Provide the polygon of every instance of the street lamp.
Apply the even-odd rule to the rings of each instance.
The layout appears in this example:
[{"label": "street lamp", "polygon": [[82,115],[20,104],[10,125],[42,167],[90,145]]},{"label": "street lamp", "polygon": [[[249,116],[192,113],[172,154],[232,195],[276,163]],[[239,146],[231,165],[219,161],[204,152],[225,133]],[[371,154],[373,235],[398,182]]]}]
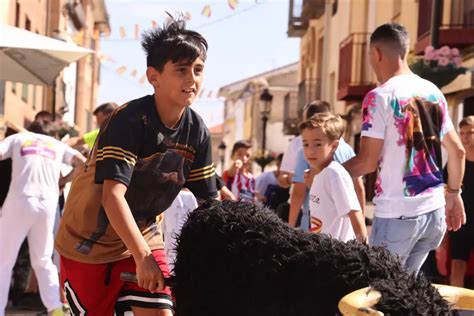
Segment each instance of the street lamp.
[{"label": "street lamp", "polygon": [[260,111],[262,118],[263,127],[262,142],[262,149],[263,153],[265,153],[266,145],[266,127],[269,115],[271,111],[271,107],[273,98],[273,95],[270,94],[268,89],[264,89],[260,96]]},{"label": "street lamp", "polygon": [[221,176],[224,172],[225,154],[226,149],[226,145],[223,140],[221,142],[218,147],[218,154],[220,159],[221,165]]}]

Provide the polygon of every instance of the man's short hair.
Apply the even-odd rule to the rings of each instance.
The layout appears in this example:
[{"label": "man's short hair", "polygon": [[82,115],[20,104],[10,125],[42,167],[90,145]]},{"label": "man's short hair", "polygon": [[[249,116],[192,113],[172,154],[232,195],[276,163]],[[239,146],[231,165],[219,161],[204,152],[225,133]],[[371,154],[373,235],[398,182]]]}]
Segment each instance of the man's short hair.
[{"label": "man's short hair", "polygon": [[240,140],[236,142],[235,142],[232,149],[231,154],[232,157],[236,151],[241,148],[245,148],[248,149],[252,147],[250,143],[248,141],[244,140]]},{"label": "man's short hair", "polygon": [[345,127],[344,122],[340,115],[336,115],[329,113],[317,113],[307,120],[300,124],[300,131],[302,132],[306,129],[311,129],[320,128],[326,136],[331,141],[338,140],[342,137]]},{"label": "man's short hair", "polygon": [[303,113],[305,113],[305,115],[304,119],[306,120],[312,117],[314,114],[319,113],[323,113],[330,112],[330,105],[328,102],[319,100],[315,100],[305,105],[303,109]]},{"label": "man's short hair", "polygon": [[40,120],[49,122],[53,122],[53,115],[48,111],[41,111],[35,114],[34,121],[40,121]]},{"label": "man's short hair", "polygon": [[409,36],[407,31],[405,27],[397,23],[386,23],[376,28],[375,31],[371,34],[370,41],[370,45],[375,45],[380,44],[387,48],[386,52],[396,53],[399,57],[403,59],[406,55],[409,49]]},{"label": "man's short hair", "polygon": [[103,115],[111,114],[118,106],[117,104],[113,102],[108,102],[110,103],[106,103],[102,104],[96,108],[93,112],[93,114],[94,116],[98,114],[98,113],[105,114]]},{"label": "man's short hair", "polygon": [[459,123],[459,128],[461,128],[465,126],[474,126],[474,115],[470,115],[463,118]]},{"label": "man's short hair", "polygon": [[152,67],[160,72],[164,70],[164,65],[169,61],[175,62],[182,61],[191,64],[199,57],[205,62],[207,55],[208,43],[202,35],[194,31],[186,29],[186,21],[184,16],[179,16],[175,18],[170,15],[171,21],[166,25],[161,28],[152,29],[147,31],[142,34],[142,46],[146,54],[147,67]]},{"label": "man's short hair", "polygon": [[41,134],[57,138],[57,129],[54,124],[51,123],[45,120],[38,120],[31,123],[28,130],[34,133]]}]

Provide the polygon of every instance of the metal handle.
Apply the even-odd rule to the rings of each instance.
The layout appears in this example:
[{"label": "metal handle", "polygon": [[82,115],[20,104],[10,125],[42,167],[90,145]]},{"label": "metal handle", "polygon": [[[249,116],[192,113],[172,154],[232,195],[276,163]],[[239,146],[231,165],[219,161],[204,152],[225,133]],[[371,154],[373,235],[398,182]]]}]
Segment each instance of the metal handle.
[{"label": "metal handle", "polygon": [[[137,283],[138,281],[135,273],[129,272],[122,272],[120,275],[120,279],[123,281]],[[172,277],[166,277],[168,278],[164,278],[165,286],[169,287],[173,287],[174,285],[174,278]]]}]

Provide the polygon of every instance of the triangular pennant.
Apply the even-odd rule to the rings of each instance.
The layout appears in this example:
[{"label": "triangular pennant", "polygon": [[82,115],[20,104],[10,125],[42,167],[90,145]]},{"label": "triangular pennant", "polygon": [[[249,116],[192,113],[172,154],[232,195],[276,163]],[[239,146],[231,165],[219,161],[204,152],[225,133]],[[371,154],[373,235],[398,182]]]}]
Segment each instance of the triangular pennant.
[{"label": "triangular pennant", "polygon": [[204,16],[209,17],[207,18],[211,17],[211,7],[210,5],[206,5],[203,9],[201,13]]},{"label": "triangular pennant", "polygon": [[130,73],[130,76],[135,77],[136,77],[137,73],[137,70],[136,69],[132,69]]},{"label": "triangular pennant", "polygon": [[210,90],[207,96],[207,98],[212,98],[213,93],[212,89],[211,92]]},{"label": "triangular pennant", "polygon": [[185,16],[186,20],[190,21],[192,18],[192,14],[188,11],[186,11]]},{"label": "triangular pennant", "polygon": [[146,79],[146,75],[145,74],[140,78],[139,83],[141,85],[143,85],[144,84]]},{"label": "triangular pennant", "polygon": [[120,66],[120,67],[116,69],[116,72],[121,75],[126,72],[127,68],[127,66]]},{"label": "triangular pennant", "polygon": [[124,27],[122,26],[121,25],[119,30],[120,32],[120,38],[122,39],[126,37],[126,32]]},{"label": "triangular pennant", "polygon": [[153,20],[151,22],[152,28],[157,28],[158,26],[158,25],[157,21]]},{"label": "triangular pennant", "polygon": [[228,0],[228,4],[231,9],[234,10],[235,10],[239,3],[239,1],[237,0]]},{"label": "triangular pennant", "polygon": [[140,29],[139,24],[135,24],[134,27],[134,36],[135,40],[138,40],[139,38]]},{"label": "triangular pennant", "polygon": [[201,90],[198,97],[201,98],[203,98],[205,89],[201,89]]}]

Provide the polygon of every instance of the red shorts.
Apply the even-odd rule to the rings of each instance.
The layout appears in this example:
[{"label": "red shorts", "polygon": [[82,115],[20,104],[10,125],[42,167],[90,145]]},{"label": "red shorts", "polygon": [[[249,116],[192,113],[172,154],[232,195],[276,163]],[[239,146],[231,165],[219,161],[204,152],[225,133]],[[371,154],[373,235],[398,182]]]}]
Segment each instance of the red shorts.
[{"label": "red shorts", "polygon": [[[119,275],[123,272],[136,272],[136,266],[132,257],[111,263],[101,264],[90,264],[78,262],[61,256],[61,279],[72,314],[77,315],[96,315],[105,316],[114,314],[115,307],[118,311],[125,310],[131,306],[149,308],[168,309],[172,309],[173,305],[170,289],[166,287],[163,292],[152,293],[148,290],[141,288],[135,283],[122,281]],[[169,272],[165,257],[165,253],[163,249],[159,249],[152,252],[160,269],[163,273],[164,277],[169,277]]]}]

